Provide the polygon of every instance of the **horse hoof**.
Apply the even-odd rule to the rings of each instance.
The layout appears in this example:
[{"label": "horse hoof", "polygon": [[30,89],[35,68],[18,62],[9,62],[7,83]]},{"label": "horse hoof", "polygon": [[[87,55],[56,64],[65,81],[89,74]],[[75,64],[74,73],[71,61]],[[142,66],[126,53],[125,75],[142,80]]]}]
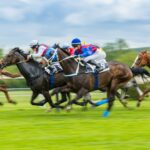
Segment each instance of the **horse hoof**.
[{"label": "horse hoof", "polygon": [[71,111],[72,107],[71,106],[67,106],[66,109],[67,112]]},{"label": "horse hoof", "polygon": [[135,106],[140,107],[140,103],[136,103],[138,104]]},{"label": "horse hoof", "polygon": [[105,110],[103,114],[103,117],[108,117],[110,114],[111,113],[107,110]]}]

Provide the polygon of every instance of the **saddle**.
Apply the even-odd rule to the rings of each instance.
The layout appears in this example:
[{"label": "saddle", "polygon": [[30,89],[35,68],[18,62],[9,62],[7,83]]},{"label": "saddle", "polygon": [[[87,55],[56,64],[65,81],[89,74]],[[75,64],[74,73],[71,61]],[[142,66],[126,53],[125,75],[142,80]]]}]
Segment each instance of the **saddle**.
[{"label": "saddle", "polygon": [[98,64],[99,68],[99,70],[96,69],[98,68],[94,65],[89,63],[85,63],[86,72],[84,73],[101,73],[109,70],[108,64],[106,63],[100,63]]}]

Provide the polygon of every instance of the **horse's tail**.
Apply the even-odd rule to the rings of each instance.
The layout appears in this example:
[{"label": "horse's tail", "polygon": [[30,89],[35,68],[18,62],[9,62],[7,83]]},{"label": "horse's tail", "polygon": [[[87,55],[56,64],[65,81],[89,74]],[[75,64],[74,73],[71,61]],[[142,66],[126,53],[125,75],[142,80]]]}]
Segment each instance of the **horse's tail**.
[{"label": "horse's tail", "polygon": [[134,76],[142,75],[141,76],[147,75],[146,76],[150,77],[150,72],[145,69],[141,67],[139,68],[130,68]]}]

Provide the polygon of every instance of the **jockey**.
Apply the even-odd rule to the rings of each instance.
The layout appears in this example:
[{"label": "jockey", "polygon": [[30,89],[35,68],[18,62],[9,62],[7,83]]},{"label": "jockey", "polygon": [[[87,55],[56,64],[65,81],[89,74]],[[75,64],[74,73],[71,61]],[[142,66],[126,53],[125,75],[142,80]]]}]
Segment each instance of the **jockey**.
[{"label": "jockey", "polygon": [[71,43],[75,50],[74,55],[78,55],[83,58],[83,60],[87,63],[89,63],[96,66],[96,71],[103,71],[107,69],[107,70],[109,69],[107,63],[105,59],[106,58],[106,54],[102,49],[97,46],[90,44],[86,44],[82,45],[81,42],[81,40],[77,38],[73,39]]},{"label": "jockey", "polygon": [[39,44],[38,40],[33,40],[32,42],[31,40],[30,47],[33,51],[33,54],[28,55],[27,60],[29,60],[31,58],[35,58],[37,60],[41,58],[45,55],[46,51],[50,48],[46,45],[44,44]]},{"label": "jockey", "polygon": [[[49,64],[47,68],[46,66],[46,70],[50,75],[51,72],[54,73],[61,71],[62,71],[62,69],[58,61],[57,50],[57,48],[55,44],[53,45],[55,46],[48,48],[48,49],[45,54],[43,58],[44,61],[48,64]],[[48,70],[49,68],[50,72]]]}]

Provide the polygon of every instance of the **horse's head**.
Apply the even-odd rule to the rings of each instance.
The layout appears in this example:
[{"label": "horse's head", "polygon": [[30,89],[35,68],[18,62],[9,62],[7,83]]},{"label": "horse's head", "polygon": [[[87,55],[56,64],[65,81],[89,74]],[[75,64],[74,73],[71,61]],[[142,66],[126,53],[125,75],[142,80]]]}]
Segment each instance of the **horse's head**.
[{"label": "horse's head", "polygon": [[19,62],[24,60],[26,56],[26,54],[24,54],[24,53],[20,48],[16,47],[11,50],[10,51],[7,55],[3,56],[5,57],[0,61],[0,68],[2,69],[7,66],[11,65],[16,64]]},{"label": "horse's head", "polygon": [[140,52],[136,58],[132,66],[133,67],[137,67],[150,66],[150,57],[149,53],[145,50],[141,52]]},{"label": "horse's head", "polygon": [[58,45],[57,44],[57,49],[59,61],[60,61],[66,58],[66,57],[70,56],[70,55],[66,48],[62,48]]}]

